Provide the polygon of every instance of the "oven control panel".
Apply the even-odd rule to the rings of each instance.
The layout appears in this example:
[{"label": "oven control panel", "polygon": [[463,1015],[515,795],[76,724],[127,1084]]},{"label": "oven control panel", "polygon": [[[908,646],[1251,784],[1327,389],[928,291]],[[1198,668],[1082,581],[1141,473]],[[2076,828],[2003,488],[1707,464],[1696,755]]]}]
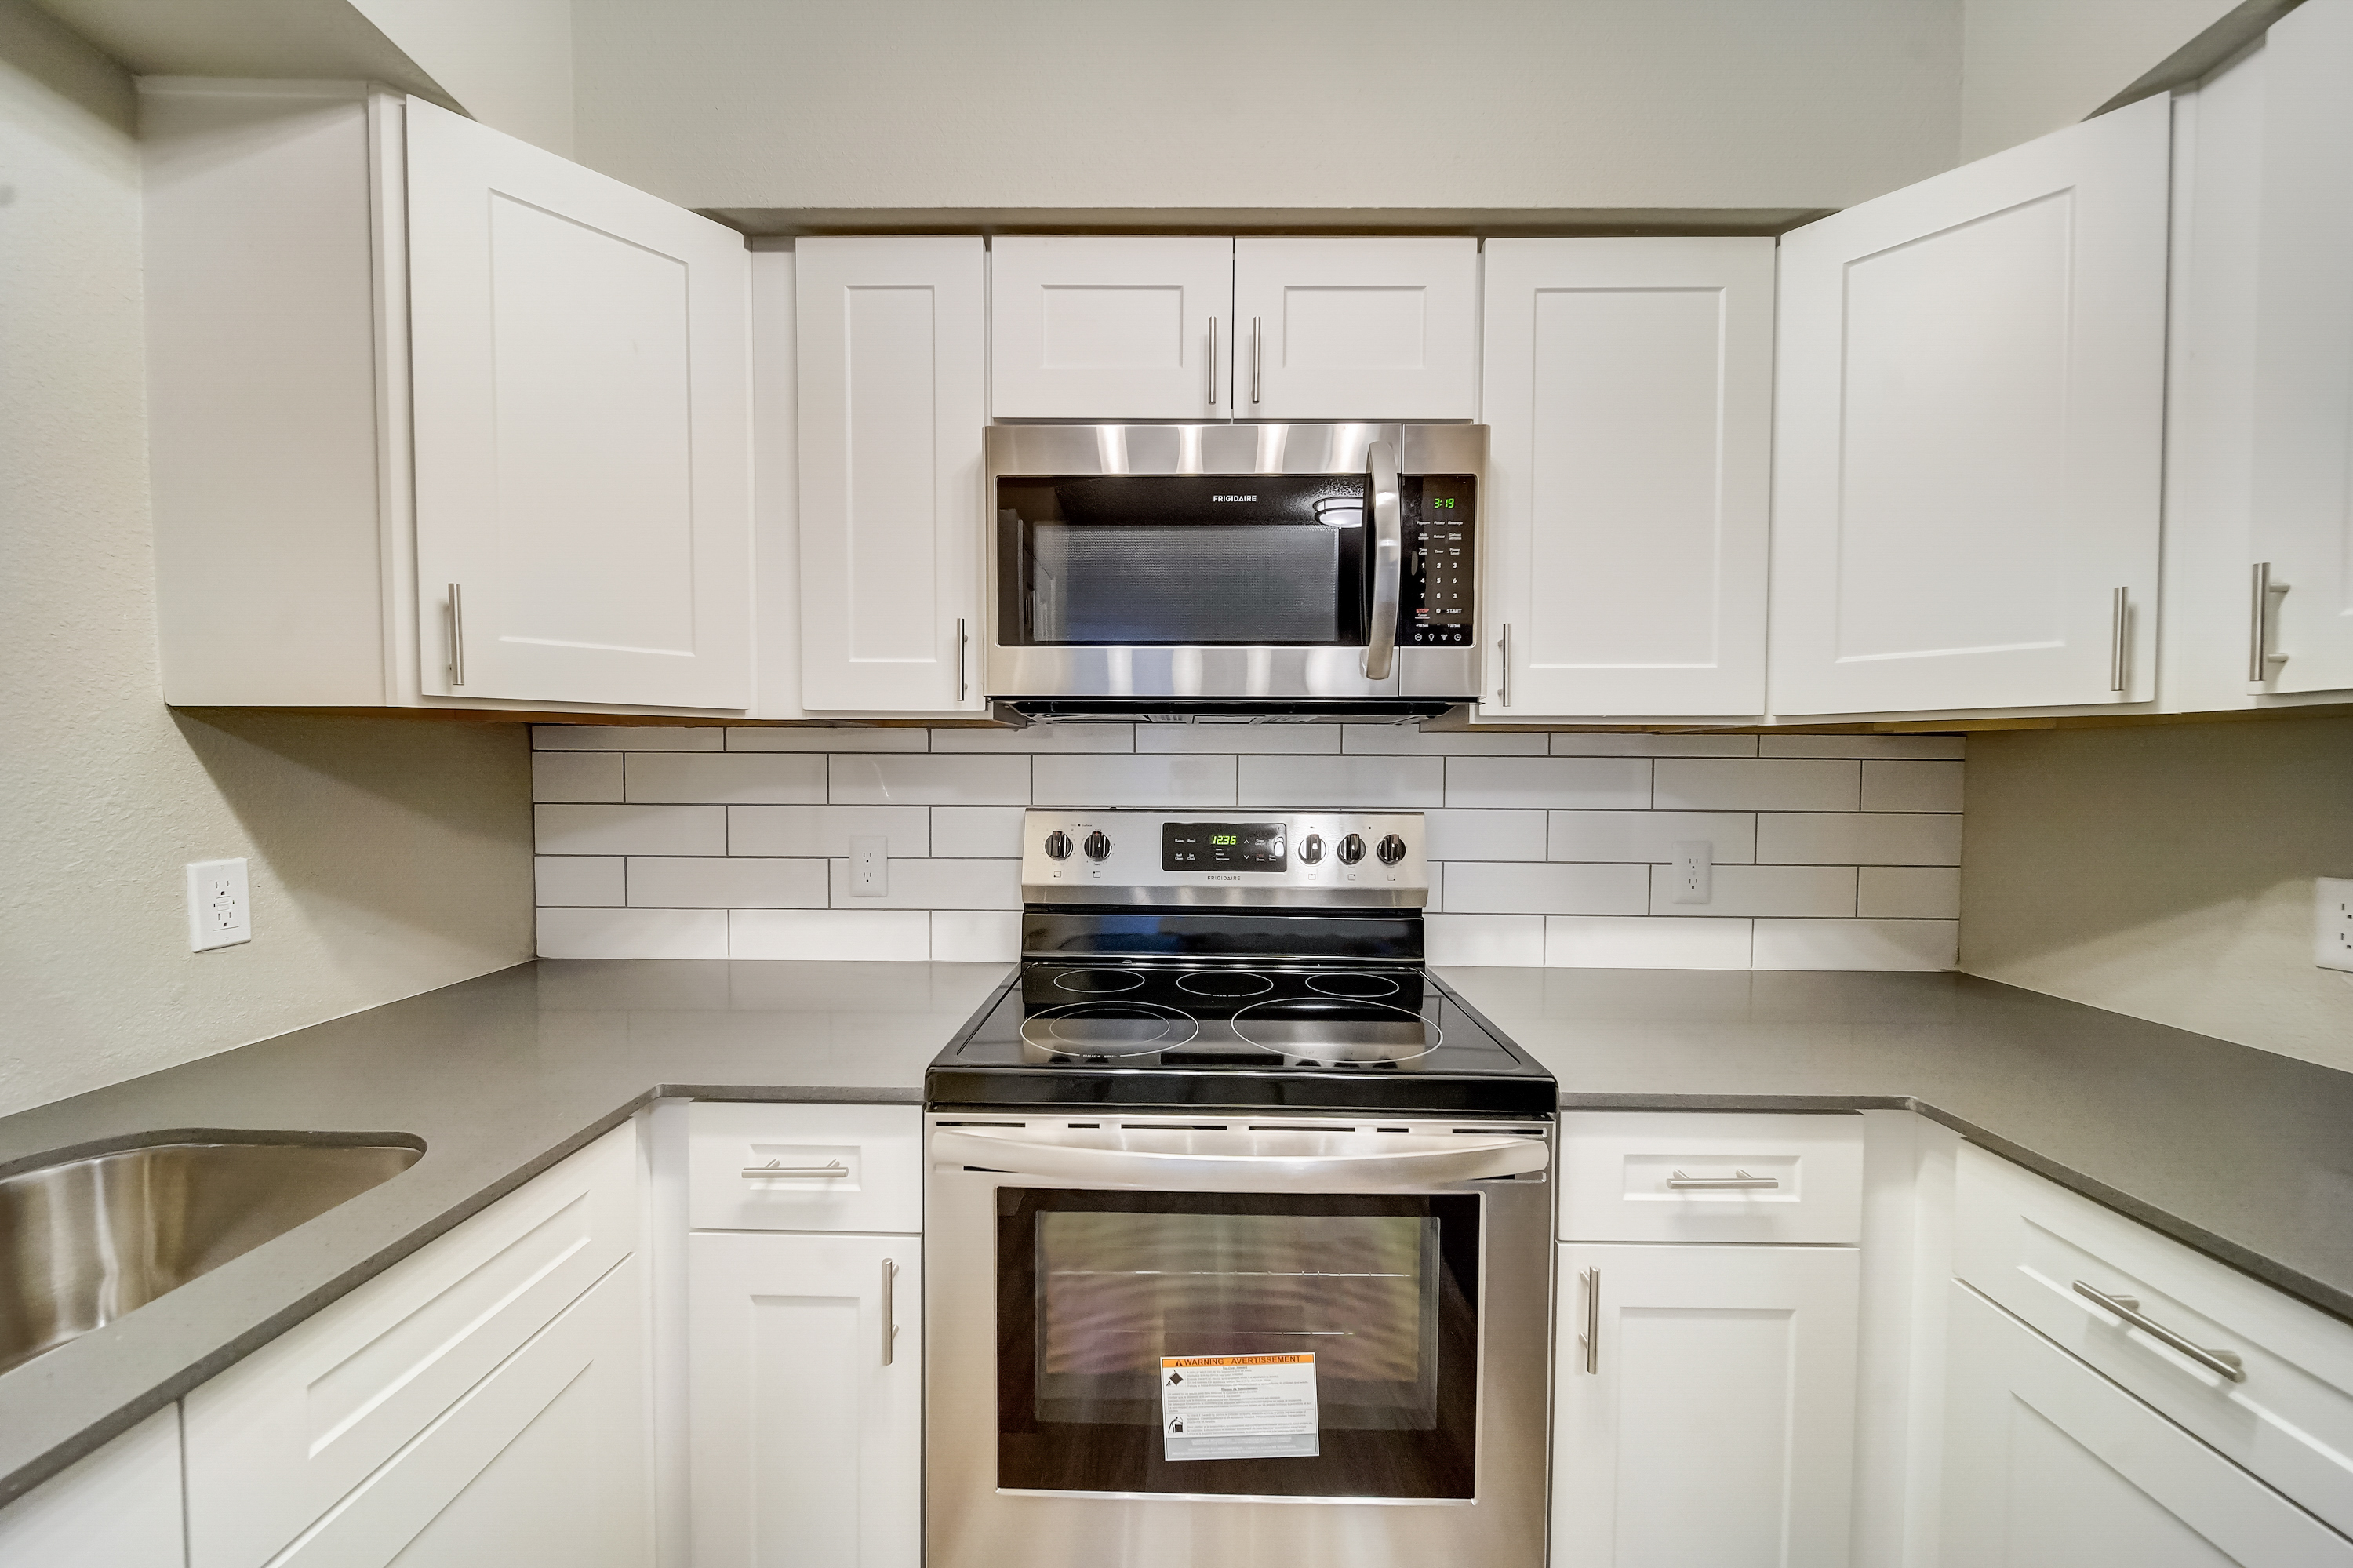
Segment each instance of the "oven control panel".
[{"label": "oven control panel", "polygon": [[1216,815],[1141,810],[1058,809],[1029,810],[1023,824],[1023,897],[1028,904],[1236,905],[1421,907],[1427,901],[1429,881],[1423,818],[1419,812],[1305,811]]}]

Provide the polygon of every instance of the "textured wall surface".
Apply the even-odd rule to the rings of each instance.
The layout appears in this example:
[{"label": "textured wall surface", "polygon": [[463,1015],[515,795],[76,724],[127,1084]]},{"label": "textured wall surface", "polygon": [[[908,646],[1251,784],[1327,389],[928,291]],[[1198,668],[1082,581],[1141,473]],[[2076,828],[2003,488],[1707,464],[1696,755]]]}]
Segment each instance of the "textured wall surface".
[{"label": "textured wall surface", "polygon": [[1964,865],[1962,969],[1993,979],[2353,1071],[2353,974],[2314,966],[2314,877],[2353,877],[2353,718],[2337,717],[2043,733],[1989,734],[1971,738],[1971,831]]},{"label": "textured wall surface", "polygon": [[[146,481],[138,169],[128,77],[23,0],[0,0],[0,862],[8,871],[0,907],[0,1112],[43,1102],[511,964],[530,956],[527,743],[520,727],[291,716],[174,715],[160,700]],[[182,865],[190,859],[248,856],[256,933],[253,943],[199,955],[188,952]]]},{"label": "textured wall surface", "polygon": [[[1083,725],[1018,731],[543,726],[534,731],[540,951],[550,957],[1010,959],[1018,953],[1019,823],[1026,805],[1198,810],[1398,809],[1427,811],[1433,879],[1430,959],[1444,963],[1711,969],[1943,969],[1955,956],[1963,761],[1960,737],[1429,734],[1386,726],[1146,726]],[[1665,875],[1676,840],[1714,843],[1715,900],[1705,906],[1672,904]],[[846,859],[851,834],[886,834],[891,858],[886,897],[851,895]]]}]

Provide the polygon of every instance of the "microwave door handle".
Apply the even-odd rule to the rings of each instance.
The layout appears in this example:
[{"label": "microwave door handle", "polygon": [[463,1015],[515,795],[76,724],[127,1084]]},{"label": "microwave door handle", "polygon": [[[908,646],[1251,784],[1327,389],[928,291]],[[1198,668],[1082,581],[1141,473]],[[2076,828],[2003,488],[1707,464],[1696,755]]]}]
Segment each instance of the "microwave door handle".
[{"label": "microwave door handle", "polygon": [[1407,1189],[1544,1171],[1550,1156],[1544,1139],[1526,1136],[1415,1138],[1401,1144],[1341,1153],[1287,1153],[1274,1146],[1261,1153],[1208,1154],[1139,1146],[1141,1140],[1120,1147],[1048,1142],[984,1128],[937,1128],[932,1136],[932,1162],[1045,1179],[1146,1187],[1166,1191],[1262,1192],[1271,1191],[1358,1192]]},{"label": "microwave door handle", "polygon": [[1373,526],[1373,589],[1370,623],[1362,672],[1366,681],[1384,682],[1391,676],[1398,632],[1402,568],[1402,536],[1398,465],[1394,450],[1385,441],[1373,441],[1367,448],[1366,502]]}]

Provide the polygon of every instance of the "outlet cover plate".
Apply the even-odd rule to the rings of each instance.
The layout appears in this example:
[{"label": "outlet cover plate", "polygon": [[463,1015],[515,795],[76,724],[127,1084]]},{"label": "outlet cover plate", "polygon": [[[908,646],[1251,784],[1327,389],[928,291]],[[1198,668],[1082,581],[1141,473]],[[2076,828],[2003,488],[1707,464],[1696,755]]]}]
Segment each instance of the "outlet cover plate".
[{"label": "outlet cover plate", "polygon": [[186,863],[185,868],[186,900],[191,950],[197,952],[248,942],[252,938],[247,859],[236,858]]},{"label": "outlet cover plate", "polygon": [[2320,967],[2353,972],[2353,878],[2322,878],[2316,879],[2315,963]]}]

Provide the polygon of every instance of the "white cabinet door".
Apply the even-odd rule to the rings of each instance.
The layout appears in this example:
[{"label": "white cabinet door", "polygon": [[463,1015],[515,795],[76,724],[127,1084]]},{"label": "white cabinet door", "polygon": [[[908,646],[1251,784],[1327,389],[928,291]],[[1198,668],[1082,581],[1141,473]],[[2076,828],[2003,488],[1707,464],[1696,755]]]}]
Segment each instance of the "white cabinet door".
[{"label": "white cabinet door", "polygon": [[1100,421],[1225,418],[1231,416],[1235,338],[1232,321],[1233,241],[1226,238],[1156,237],[1005,237],[995,239],[990,257],[990,414],[1000,419],[1041,418]]},{"label": "white cabinet door", "polygon": [[1278,420],[1467,420],[1477,417],[1476,352],[1479,303],[1479,249],[1472,238],[1237,238],[1233,250],[1234,389],[1237,418]]},{"label": "white cabinet door", "polygon": [[179,1409],[172,1404],[0,1510],[0,1568],[185,1568],[185,1555],[183,1520]]},{"label": "white cabinet door", "polygon": [[1768,238],[1495,239],[1485,249],[1482,410],[1493,433],[1486,502],[1485,640],[1509,654],[1508,691],[1500,670],[1482,717],[1516,720],[1582,716],[1741,716],[1765,711],[1766,581],[1771,480],[1774,246]]},{"label": "white cabinet door", "polygon": [[[1852,1248],[1607,1245],[1559,1248],[1551,1561],[1555,1568],[1630,1568],[1705,1563],[1714,1568],[1837,1568],[1848,1560],[1857,1347],[1858,1255]],[[1588,1372],[1588,1332],[1598,1332]]]},{"label": "white cabinet door", "polygon": [[1770,706],[1783,715],[2141,702],[2152,697],[2164,401],[2170,110],[2162,94],[1824,218],[1782,238]]},{"label": "white cabinet door", "polygon": [[887,713],[970,711],[983,707],[973,652],[981,633],[979,549],[983,539],[982,445],[986,420],[984,254],[978,237],[812,238],[797,242],[797,356],[799,368],[802,698],[806,709]]},{"label": "white cabinet door", "polygon": [[696,1568],[915,1568],[921,1554],[921,1237],[698,1232],[688,1240],[692,1561]]},{"label": "white cabinet door", "polygon": [[1942,1512],[1946,1563],[1973,1568],[2080,1568],[2092,1563],[2128,1563],[2139,1568],[2342,1568],[2353,1563],[2353,1542],[2348,1542],[1957,1280],[1952,1284]]},{"label": "white cabinet door", "polygon": [[750,525],[746,308],[748,254],[738,233],[459,116],[410,99],[406,142],[420,654],[426,692],[463,696],[742,709],[750,694]]},{"label": "white cabinet door", "polygon": [[2271,599],[2263,690],[2287,693],[2353,689],[2353,2],[2311,0],[2273,26],[2266,43],[2260,237],[2253,524],[2255,562],[2268,564],[2271,583],[2288,590]]}]

